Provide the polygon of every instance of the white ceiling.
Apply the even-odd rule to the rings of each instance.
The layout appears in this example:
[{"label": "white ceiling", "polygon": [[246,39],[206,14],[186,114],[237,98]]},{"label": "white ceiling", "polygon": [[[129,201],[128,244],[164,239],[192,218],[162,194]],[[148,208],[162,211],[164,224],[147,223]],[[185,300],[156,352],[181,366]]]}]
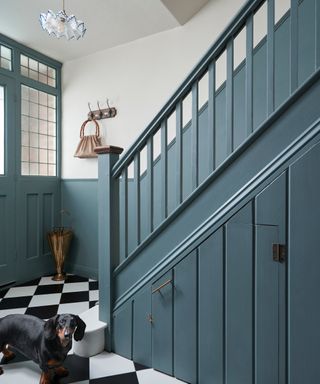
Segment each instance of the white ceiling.
[{"label": "white ceiling", "polygon": [[87,30],[84,38],[77,41],[67,41],[63,38],[59,39],[48,35],[41,27],[39,21],[39,14],[50,9],[54,12],[58,12],[62,7],[62,0],[1,0],[0,5],[0,33],[5,35],[23,44],[39,51],[62,62],[68,61],[144,37],[153,34],[177,27],[186,22],[210,0],[89,0],[65,0],[65,10],[68,15],[73,14],[79,19],[84,20]]}]

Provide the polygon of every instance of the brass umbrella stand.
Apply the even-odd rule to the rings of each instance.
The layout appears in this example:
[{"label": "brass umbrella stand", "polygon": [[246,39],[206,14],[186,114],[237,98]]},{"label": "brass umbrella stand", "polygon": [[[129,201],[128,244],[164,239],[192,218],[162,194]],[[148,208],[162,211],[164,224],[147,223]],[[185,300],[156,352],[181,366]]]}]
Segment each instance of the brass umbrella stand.
[{"label": "brass umbrella stand", "polygon": [[58,281],[65,280],[66,276],[64,272],[64,264],[67,253],[68,253],[73,234],[72,230],[64,227],[55,228],[47,234],[48,241],[50,248],[55,260],[56,269],[56,273],[53,277],[52,280]]}]

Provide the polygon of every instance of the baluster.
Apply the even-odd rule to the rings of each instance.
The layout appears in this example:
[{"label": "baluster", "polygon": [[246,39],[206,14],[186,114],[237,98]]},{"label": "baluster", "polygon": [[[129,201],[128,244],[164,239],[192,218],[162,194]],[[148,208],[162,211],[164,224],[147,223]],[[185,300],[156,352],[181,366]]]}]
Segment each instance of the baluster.
[{"label": "baluster", "polygon": [[154,194],[153,189],[153,142],[153,136],[150,136],[147,142],[147,208],[149,216],[148,221],[147,219],[148,232],[151,233],[153,232],[153,198]]},{"label": "baluster", "polygon": [[208,149],[209,171],[209,175],[213,172],[215,168],[215,63],[211,62],[209,66],[208,72],[209,76],[209,81],[208,104],[208,122],[209,126],[208,137]]},{"label": "baluster", "polygon": [[191,135],[191,152],[192,162],[191,166],[192,178],[192,190],[196,189],[198,185],[199,165],[199,157],[198,150],[199,134],[198,129],[199,131],[198,117],[199,113],[198,112],[198,80],[192,85],[192,121],[191,130],[192,128]]},{"label": "baluster", "polygon": [[274,110],[274,10],[275,12],[274,4],[274,0],[268,0],[267,15],[267,112],[269,116]]},{"label": "baluster", "polygon": [[251,14],[248,18],[246,22],[246,75],[245,73],[246,79],[245,91],[246,103],[246,111],[245,122],[247,129],[247,137],[253,132],[253,15]]},{"label": "baluster", "polygon": [[167,181],[168,177],[167,166],[167,121],[166,119],[162,122],[161,127],[161,190],[162,188],[161,195],[161,221],[164,221],[166,219],[168,211],[168,202]]},{"label": "baluster", "polygon": [[139,245],[141,240],[140,231],[141,214],[140,205],[140,151],[138,151],[135,156],[134,159],[134,187],[136,198],[136,204],[135,202],[136,208],[136,243],[137,247]]},{"label": "baluster", "polygon": [[291,52],[290,62],[291,64],[291,86],[290,88],[291,94],[297,89],[298,85],[298,0],[291,0],[290,20],[291,32],[290,40]]},{"label": "baluster", "polygon": [[123,170],[121,175],[122,185],[120,199],[120,205],[121,203],[123,217],[122,218],[123,228],[122,235],[123,233],[122,245],[122,249],[121,260],[123,261],[128,255],[128,167],[126,166]]},{"label": "baluster", "polygon": [[181,204],[182,200],[182,190],[183,190],[182,186],[183,182],[182,161],[183,157],[182,138],[182,103],[180,100],[176,106],[176,207],[177,207]]},{"label": "baluster", "polygon": [[231,154],[233,150],[233,38],[227,43],[227,66],[226,89],[226,123],[227,145],[227,156]]}]

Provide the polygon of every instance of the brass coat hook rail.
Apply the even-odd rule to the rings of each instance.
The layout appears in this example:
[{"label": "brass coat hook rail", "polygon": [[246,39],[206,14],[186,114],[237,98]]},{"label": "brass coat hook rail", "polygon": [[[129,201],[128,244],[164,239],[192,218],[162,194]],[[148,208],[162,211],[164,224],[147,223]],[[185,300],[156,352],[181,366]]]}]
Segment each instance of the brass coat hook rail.
[{"label": "brass coat hook rail", "polygon": [[88,115],[88,119],[101,120],[101,119],[112,118],[116,116],[117,112],[116,108],[112,107],[110,107],[108,98],[106,101],[107,105],[107,108],[103,108],[101,109],[99,101],[97,101],[97,105],[98,109],[97,110],[93,110],[92,111],[90,102],[88,102],[88,106],[89,110]]}]

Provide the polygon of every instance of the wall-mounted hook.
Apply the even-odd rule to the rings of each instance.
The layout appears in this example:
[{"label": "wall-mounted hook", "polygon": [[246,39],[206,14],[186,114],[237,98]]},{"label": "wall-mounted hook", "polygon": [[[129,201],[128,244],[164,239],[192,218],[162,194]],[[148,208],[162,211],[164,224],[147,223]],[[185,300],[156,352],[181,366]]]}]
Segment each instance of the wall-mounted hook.
[{"label": "wall-mounted hook", "polygon": [[97,105],[98,109],[93,111],[92,112],[90,103],[88,101],[88,106],[90,111],[88,114],[88,118],[90,119],[101,120],[99,119],[111,118],[116,116],[117,112],[116,108],[112,107],[111,108],[109,104],[109,100],[107,97],[106,101],[108,108],[105,108],[101,109],[99,101],[97,101]]},{"label": "wall-mounted hook", "polygon": [[89,101],[88,103],[88,107],[90,112],[88,113],[88,117],[89,119],[93,119],[94,117],[94,113],[91,109],[91,106]]},{"label": "wall-mounted hook", "polygon": [[100,120],[103,116],[103,112],[100,107],[99,101],[97,101],[98,111],[99,109]]}]

